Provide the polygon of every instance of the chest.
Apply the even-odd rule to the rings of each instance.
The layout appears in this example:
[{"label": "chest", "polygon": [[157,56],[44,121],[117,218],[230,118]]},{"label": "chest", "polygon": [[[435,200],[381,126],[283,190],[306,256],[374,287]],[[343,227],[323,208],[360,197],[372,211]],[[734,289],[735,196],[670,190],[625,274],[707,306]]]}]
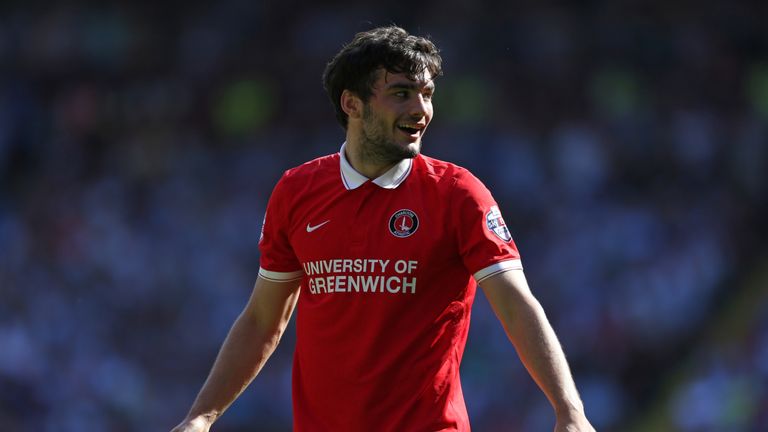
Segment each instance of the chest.
[{"label": "chest", "polygon": [[447,198],[434,188],[422,185],[405,183],[395,189],[385,189],[369,182],[353,190],[340,189],[328,191],[314,191],[301,198],[302,206],[294,215],[290,241],[299,260],[303,263],[347,259],[380,260],[415,262],[423,263],[435,259],[444,259],[456,253],[454,243]]}]

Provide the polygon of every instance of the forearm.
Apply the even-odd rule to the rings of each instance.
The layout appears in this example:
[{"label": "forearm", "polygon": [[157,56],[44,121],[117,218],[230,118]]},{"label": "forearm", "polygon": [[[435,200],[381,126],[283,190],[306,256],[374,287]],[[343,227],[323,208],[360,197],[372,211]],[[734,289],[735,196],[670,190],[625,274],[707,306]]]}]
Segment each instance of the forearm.
[{"label": "forearm", "polygon": [[276,347],[285,327],[266,328],[251,314],[245,311],[236,319],[219,352],[209,375],[199,393],[186,418],[204,417],[210,424],[216,420],[234,401],[245,389],[256,376]]},{"label": "forearm", "polygon": [[583,415],[583,405],[577,391],[563,351],[541,305],[530,291],[524,273],[520,270],[505,272],[483,282],[483,289],[526,369],[550,401],[560,419],[574,413]]},{"label": "forearm", "polygon": [[513,312],[506,330],[509,338],[513,344],[521,360],[531,376],[547,397],[552,405],[558,417],[570,415],[576,413],[583,415],[584,409],[583,404],[579,396],[563,351],[554,331],[547,319],[543,309],[537,300],[530,295],[523,297]]},{"label": "forearm", "polygon": [[554,408],[557,417],[555,432],[595,432],[585,415],[583,404],[579,396],[563,351],[541,305],[532,294],[522,270],[510,270],[482,281],[482,287],[526,369],[547,397]]},{"label": "forearm", "polygon": [[172,432],[204,432],[209,430],[211,424],[220,417],[223,413],[245,389],[256,376],[276,347],[289,321],[299,295],[299,281],[281,282],[271,281],[258,277],[250,298],[246,306],[231,328],[218,354],[210,373],[185,419]]}]

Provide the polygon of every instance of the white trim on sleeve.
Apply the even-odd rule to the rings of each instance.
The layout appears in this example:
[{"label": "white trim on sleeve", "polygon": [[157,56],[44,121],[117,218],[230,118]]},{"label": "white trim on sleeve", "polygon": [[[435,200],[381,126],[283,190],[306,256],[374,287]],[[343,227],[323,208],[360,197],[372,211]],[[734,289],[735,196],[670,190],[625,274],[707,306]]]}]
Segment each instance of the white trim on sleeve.
[{"label": "white trim on sleeve", "polygon": [[498,262],[491,265],[478,271],[473,275],[477,283],[497,274],[505,272],[511,270],[523,270],[522,264],[520,259],[513,259],[509,260]]},{"label": "white trim on sleeve", "polygon": [[273,282],[289,282],[301,279],[304,275],[304,271],[301,270],[292,272],[279,272],[271,271],[260,268],[259,271],[259,276],[266,280]]}]

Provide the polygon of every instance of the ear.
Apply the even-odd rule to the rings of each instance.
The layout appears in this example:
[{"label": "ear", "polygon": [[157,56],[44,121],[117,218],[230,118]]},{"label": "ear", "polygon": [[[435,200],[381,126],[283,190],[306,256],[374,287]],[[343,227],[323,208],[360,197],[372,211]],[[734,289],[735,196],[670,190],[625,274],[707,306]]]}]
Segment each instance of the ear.
[{"label": "ear", "polygon": [[358,119],[362,117],[363,107],[364,104],[361,98],[360,98],[354,93],[348,90],[344,90],[341,95],[340,100],[341,104],[341,108],[347,115],[351,119]]}]

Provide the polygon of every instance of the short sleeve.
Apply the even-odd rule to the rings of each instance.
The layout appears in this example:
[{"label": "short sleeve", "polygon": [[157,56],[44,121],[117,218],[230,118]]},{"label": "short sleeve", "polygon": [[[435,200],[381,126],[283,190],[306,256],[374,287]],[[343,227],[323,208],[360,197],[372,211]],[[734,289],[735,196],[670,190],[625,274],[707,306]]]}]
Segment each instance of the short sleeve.
[{"label": "short sleeve", "polygon": [[484,186],[482,182],[467,171],[462,171],[456,178],[452,196],[453,222],[458,244],[460,255],[466,268],[474,277],[478,283],[487,278],[499,273],[515,269],[522,269],[520,255],[499,208],[488,189]]},{"label": "short sleeve", "polygon": [[268,203],[263,222],[259,244],[260,254],[260,265],[259,276],[270,281],[285,282],[301,279],[304,273],[290,243],[290,230],[291,218],[289,217],[291,205],[290,200],[291,195],[284,175],[274,188]]}]

